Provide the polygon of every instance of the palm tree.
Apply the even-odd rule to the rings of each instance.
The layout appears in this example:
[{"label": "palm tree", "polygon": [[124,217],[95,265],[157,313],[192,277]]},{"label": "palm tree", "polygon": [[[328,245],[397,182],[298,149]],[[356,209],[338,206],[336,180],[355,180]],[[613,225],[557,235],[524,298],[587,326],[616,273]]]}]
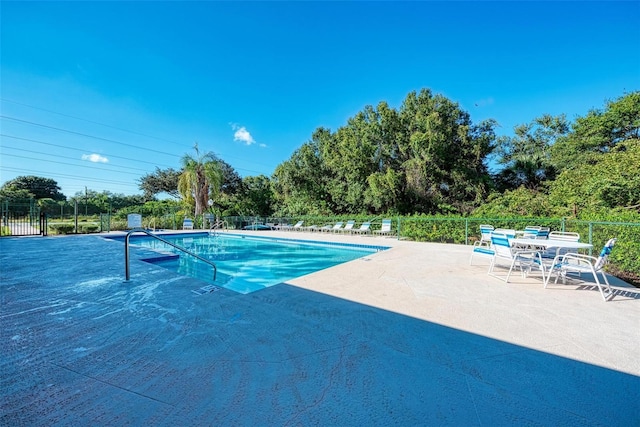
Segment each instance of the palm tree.
[{"label": "palm tree", "polygon": [[195,153],[195,157],[188,154],[184,155],[181,160],[182,166],[182,172],[179,177],[178,182],[178,190],[185,201],[190,204],[195,203],[195,215],[201,215],[206,208],[209,198],[209,194],[215,195],[218,193],[222,180],[222,175],[220,165],[218,159],[213,153],[209,152],[201,154],[197,142],[194,146]]}]

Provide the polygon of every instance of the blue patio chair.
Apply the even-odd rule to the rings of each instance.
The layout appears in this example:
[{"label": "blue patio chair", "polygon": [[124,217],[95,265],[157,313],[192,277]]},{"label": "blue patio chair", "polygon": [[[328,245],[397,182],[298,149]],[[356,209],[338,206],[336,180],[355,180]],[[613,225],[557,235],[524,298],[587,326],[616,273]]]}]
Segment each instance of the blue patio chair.
[{"label": "blue patio chair", "polygon": [[481,240],[474,242],[473,248],[470,259],[470,265],[473,265],[473,260],[475,256],[479,256],[487,258],[493,258],[496,252],[489,245],[484,244]]},{"label": "blue patio chair", "polygon": [[[592,256],[574,253],[569,253],[556,256],[545,281],[544,287],[546,289],[552,274],[556,273],[555,284],[561,276],[564,284],[566,283],[566,279],[569,274],[575,274],[579,277],[583,273],[592,275],[603,299],[606,301],[614,294],[608,281],[606,273],[602,270],[609,261],[609,256],[617,240],[616,238],[611,238],[605,245],[597,258]],[[599,272],[606,286],[606,291],[603,286],[598,277]]]},{"label": "blue patio chair", "polygon": [[[539,252],[530,250],[522,249],[512,248],[507,235],[495,232],[491,235],[492,247],[494,252],[489,269],[488,274],[508,283],[511,273],[515,267],[519,268],[523,277],[527,276],[533,266],[540,268],[543,280],[545,276],[544,271],[545,268],[541,256]],[[495,267],[499,262],[505,262],[509,264],[509,269],[505,279],[494,272]],[[535,259],[539,262],[534,262]]]},{"label": "blue patio chair", "polygon": [[516,230],[512,229],[511,229],[498,228],[493,230],[492,234],[504,234],[508,239],[512,239],[516,237]]},{"label": "blue patio chair", "polygon": [[550,233],[550,229],[547,227],[540,227],[540,229],[538,230],[535,238],[538,239],[547,239]]},{"label": "blue patio chair", "polygon": [[481,239],[479,240],[480,244],[480,245],[489,246],[491,245],[491,234],[495,229],[493,226],[485,224],[481,225],[480,226]]},{"label": "blue patio chair", "polygon": [[193,220],[189,218],[185,218],[183,221],[183,225],[182,226],[183,230],[192,230],[194,229],[194,225]]}]

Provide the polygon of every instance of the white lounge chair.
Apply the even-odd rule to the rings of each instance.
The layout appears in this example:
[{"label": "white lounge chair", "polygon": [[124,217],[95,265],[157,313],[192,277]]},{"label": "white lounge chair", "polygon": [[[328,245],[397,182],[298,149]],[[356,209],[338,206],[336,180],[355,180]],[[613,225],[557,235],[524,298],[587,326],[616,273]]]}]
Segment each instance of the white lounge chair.
[{"label": "white lounge chair", "polygon": [[352,233],[357,234],[368,234],[370,233],[370,229],[371,223],[369,222],[364,222],[358,229],[354,229],[353,228]]},{"label": "white lounge chair", "polygon": [[183,225],[182,226],[183,230],[192,230],[194,229],[194,225],[193,220],[189,218],[185,218],[183,221]]},{"label": "white lounge chair", "polygon": [[392,219],[383,219],[382,222],[381,229],[379,230],[374,230],[375,235],[376,234],[385,235],[391,234]]},{"label": "white lounge chair", "polygon": [[297,230],[301,228],[304,222],[305,221],[298,221],[295,225],[291,226],[292,225],[282,225],[279,229],[283,231],[286,231]]},{"label": "white lounge chair", "polygon": [[355,220],[350,220],[345,224],[344,228],[339,229],[338,231],[341,232],[347,232],[351,233],[355,224]]},{"label": "white lounge chair", "polygon": [[336,232],[341,229],[344,223],[345,222],[340,221],[331,227],[321,229],[323,230],[321,231],[332,232]]},{"label": "white lounge chair", "polygon": [[[609,262],[608,258],[615,244],[617,239],[612,238],[605,244],[598,258],[592,256],[574,253],[569,253],[557,256],[554,260],[544,285],[546,290],[551,276],[555,271],[556,275],[555,282],[557,284],[558,278],[562,277],[563,283],[566,283],[567,274],[577,274],[579,276],[583,273],[592,275],[599,290],[604,300],[607,301],[613,293],[607,278],[606,274],[603,270],[604,266]],[[606,291],[605,291],[598,277],[599,272],[606,286]]]}]

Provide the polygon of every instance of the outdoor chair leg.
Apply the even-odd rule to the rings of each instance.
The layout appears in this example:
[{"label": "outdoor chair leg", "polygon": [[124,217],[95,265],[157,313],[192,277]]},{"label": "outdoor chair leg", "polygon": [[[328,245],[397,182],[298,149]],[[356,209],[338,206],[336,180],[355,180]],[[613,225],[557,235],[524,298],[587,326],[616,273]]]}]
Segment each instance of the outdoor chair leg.
[{"label": "outdoor chair leg", "polygon": [[603,289],[601,284],[597,276],[597,272],[594,272],[594,277],[597,285],[602,296],[605,301],[607,301],[607,298],[611,296],[613,293],[605,273],[604,271],[600,271],[606,285],[607,285],[607,289],[606,294]]}]

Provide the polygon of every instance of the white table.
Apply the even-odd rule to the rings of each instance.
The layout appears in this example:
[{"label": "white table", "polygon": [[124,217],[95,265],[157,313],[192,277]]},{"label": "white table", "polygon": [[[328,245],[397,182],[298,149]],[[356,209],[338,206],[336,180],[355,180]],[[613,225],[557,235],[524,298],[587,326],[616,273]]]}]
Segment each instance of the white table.
[{"label": "white table", "polygon": [[509,239],[513,246],[530,248],[532,247],[548,249],[555,248],[558,252],[563,249],[588,249],[593,248],[592,244],[560,239],[539,239],[517,238]]}]

